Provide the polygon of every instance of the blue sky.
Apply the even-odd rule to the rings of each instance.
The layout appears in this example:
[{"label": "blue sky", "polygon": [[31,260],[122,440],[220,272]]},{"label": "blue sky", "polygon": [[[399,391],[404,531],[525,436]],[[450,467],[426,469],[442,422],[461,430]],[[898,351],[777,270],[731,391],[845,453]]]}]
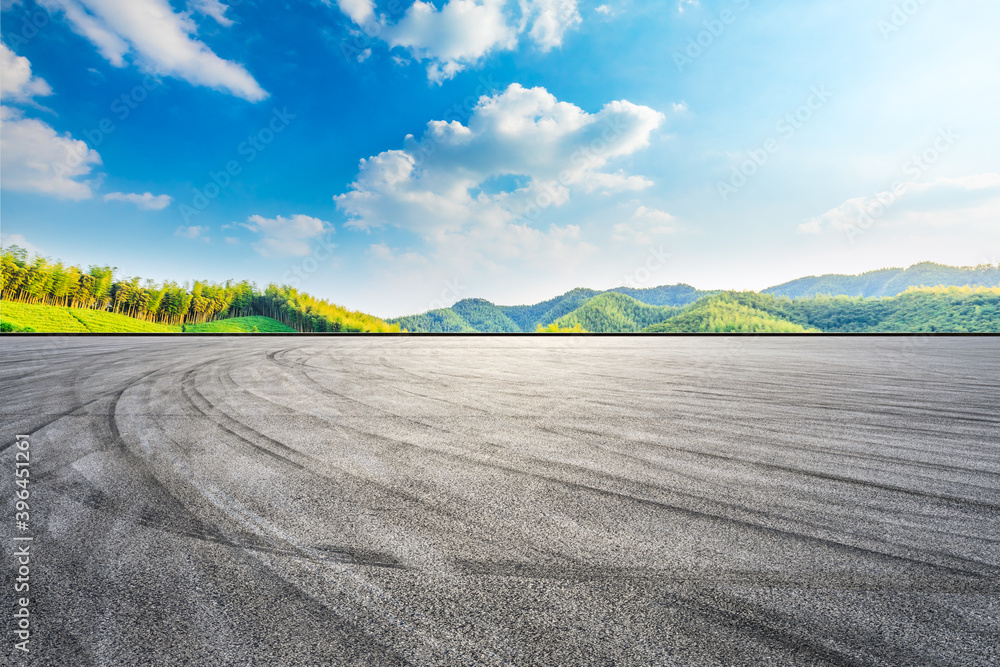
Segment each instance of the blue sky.
[{"label": "blue sky", "polygon": [[121,274],[180,281],[198,279],[291,283],[318,296],[386,317],[417,312],[475,295],[505,304],[536,302],[575,287],[649,286],[685,282],[704,288],[762,288],[806,274],[861,271],[928,260],[965,265],[1000,262],[1000,41],[1000,4],[986,0],[689,1],[585,0],[302,0],[294,3],[253,0],[2,0],[0,232],[4,240],[71,263],[114,265]]}]

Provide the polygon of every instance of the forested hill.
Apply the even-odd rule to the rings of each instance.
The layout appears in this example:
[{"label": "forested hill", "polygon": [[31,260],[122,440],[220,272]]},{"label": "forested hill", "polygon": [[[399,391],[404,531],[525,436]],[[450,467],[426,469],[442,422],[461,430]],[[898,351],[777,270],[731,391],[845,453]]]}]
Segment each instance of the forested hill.
[{"label": "forested hill", "polygon": [[717,292],[699,290],[687,284],[677,284],[646,288],[619,287],[607,291],[629,296],[642,303],[655,306],[685,306],[705,296],[716,293]]},{"label": "forested hill", "polygon": [[813,298],[792,299],[754,292],[729,292],[703,299],[675,316],[642,330],[651,333],[676,332],[776,332],[877,333],[1000,333],[1000,288],[967,287],[912,288],[894,297],[871,298],[821,295]]},{"label": "forested hill", "polygon": [[[946,296],[917,288],[1000,286],[1000,266],[953,267],[927,262],[904,269],[888,268],[857,275],[832,275],[803,278],[756,293],[706,291],[682,284],[643,288],[621,287],[603,291],[581,288],[533,305],[501,306],[482,299],[466,299],[449,308],[388,320],[409,332],[494,333],[533,332],[549,328],[559,330],[582,329],[589,332],[688,331],[793,332],[818,331],[840,332],[853,331],[996,331],[991,303],[997,298],[992,292],[969,294],[959,291]],[[908,289],[916,292],[898,300],[878,297],[901,297]],[[971,313],[963,309],[970,304],[980,309]]]},{"label": "forested hill", "polygon": [[577,288],[557,297],[533,305],[499,306],[482,299],[466,299],[449,308],[388,320],[407,331],[434,333],[496,333],[533,332],[551,325],[572,328],[578,324],[588,331],[636,331],[673,313],[669,308],[687,306],[700,298],[716,293],[698,290],[690,285],[680,284],[648,288],[619,287],[603,292],[585,288]]},{"label": "forested hill", "polygon": [[831,274],[801,278],[763,290],[764,293],[793,298],[811,297],[817,295],[875,297],[895,296],[913,287],[929,286],[974,286],[993,287],[1000,286],[1000,266],[986,265],[975,267],[954,267],[928,262],[905,268],[887,268],[856,275]]}]

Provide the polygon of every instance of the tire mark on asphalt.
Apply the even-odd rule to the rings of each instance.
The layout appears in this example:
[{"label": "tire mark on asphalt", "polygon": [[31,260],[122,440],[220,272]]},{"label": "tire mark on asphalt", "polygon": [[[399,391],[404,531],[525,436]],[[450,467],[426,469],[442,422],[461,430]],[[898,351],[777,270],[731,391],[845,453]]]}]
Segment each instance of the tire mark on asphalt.
[{"label": "tire mark on asphalt", "polygon": [[[239,422],[217,408],[200,393],[194,386],[193,374],[212,363],[207,362],[185,373],[181,382],[182,394],[200,414],[213,421],[217,425],[254,449],[282,463],[300,470],[308,470],[306,465],[291,458],[293,456],[312,461],[310,457]],[[276,451],[267,445],[272,446],[280,451]]]},{"label": "tire mark on asphalt", "polygon": [[[486,466],[514,474],[519,474],[593,492],[601,495],[630,499],[666,510],[672,510],[705,520],[723,521],[742,527],[812,542],[856,554],[860,553],[958,573],[976,575],[980,573],[907,556],[884,552],[804,533],[800,533],[727,516],[641,498],[579,483],[567,481],[492,462],[488,462],[462,454],[450,453],[380,434],[370,433],[373,437],[391,440],[400,444],[418,448],[448,458],[456,459],[478,466]],[[398,418],[439,431],[455,435],[452,431],[364,403],[331,390],[314,379],[309,379],[325,393],[335,395]],[[526,458],[547,467],[555,466],[568,468],[620,483],[630,481],[608,473],[603,473],[589,468],[532,457]],[[999,569],[989,564],[954,554],[916,550],[927,555],[934,555],[978,569],[985,567],[994,573]],[[901,492],[935,500],[949,500],[961,505],[971,504],[963,499],[939,496],[898,487]],[[744,512],[763,514],[764,518],[773,519],[770,515],[741,506],[714,500],[714,504]],[[832,475],[818,474],[818,478],[864,485],[861,481]],[[808,472],[767,463],[776,469],[795,474],[808,475]],[[708,499],[671,489],[674,494],[704,502]],[[645,442],[660,447],[697,454],[704,453]],[[743,463],[739,459],[712,454],[704,454],[710,457],[723,458],[736,463]],[[822,529],[827,527],[814,525],[807,521],[798,520],[803,524]],[[984,508],[993,509],[993,505],[984,502]],[[894,491],[898,488],[886,488]]]}]

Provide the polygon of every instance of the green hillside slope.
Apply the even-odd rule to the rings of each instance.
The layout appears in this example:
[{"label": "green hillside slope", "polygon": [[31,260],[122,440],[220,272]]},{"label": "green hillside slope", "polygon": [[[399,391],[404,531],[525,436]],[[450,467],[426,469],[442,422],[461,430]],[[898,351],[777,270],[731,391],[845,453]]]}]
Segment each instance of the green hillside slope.
[{"label": "green hillside slope", "polygon": [[579,325],[587,332],[606,332],[613,333],[636,332],[655,323],[660,322],[678,313],[678,309],[667,306],[651,306],[640,302],[629,296],[613,292],[608,292],[594,297],[572,312],[554,321],[559,327],[571,328]]},{"label": "green hillside slope", "polygon": [[212,322],[184,325],[182,330],[186,333],[296,333],[296,330],[271,318],[260,316],[250,316],[246,317],[230,318]]},{"label": "green hillside slope", "polygon": [[648,305],[661,306],[665,305],[679,307],[688,305],[705,296],[711,295],[716,292],[703,291],[686,284],[676,284],[645,288],[618,287],[607,291],[624,294]]},{"label": "green hillside slope", "polygon": [[986,265],[978,267],[954,267],[926,262],[914,265],[906,269],[896,268],[883,269],[856,275],[831,274],[801,278],[763,290],[764,293],[793,298],[809,297],[823,294],[868,297],[878,297],[895,296],[912,287],[929,286],[958,286],[973,285],[989,287],[1000,286],[1000,267]]},{"label": "green hillside slope", "polygon": [[803,333],[809,331],[818,331],[780,318],[746,303],[749,299],[741,299],[738,293],[726,293],[715,296],[708,297],[691,306],[681,314],[643,329],[643,333]]},{"label": "green hillside slope", "polygon": [[812,299],[796,299],[778,298],[768,294],[742,293],[737,297],[741,302],[783,319],[832,333],[849,332],[923,333],[944,332],[964,333],[969,332],[1000,333],[1000,288],[939,287],[935,288],[912,288],[895,297],[873,298],[820,296]]},{"label": "green hillside slope", "polygon": [[154,333],[181,332],[181,326],[150,323],[123,315],[86,309],[32,304],[22,304],[3,300],[0,304],[0,322],[8,323],[21,330],[28,329],[41,333]]},{"label": "green hillside slope", "polygon": [[577,288],[559,296],[533,305],[499,306],[500,310],[519,326],[522,331],[535,331],[538,325],[547,326],[559,318],[573,311],[601,292],[585,288]]},{"label": "green hillside slope", "polygon": [[229,333],[273,332],[296,333],[294,329],[268,317],[256,316],[223,319],[212,322],[181,325],[170,325],[154,323],[119,314],[88,309],[0,301],[0,322],[5,330],[45,333]]},{"label": "green hillside slope", "polygon": [[449,308],[433,310],[419,315],[409,316],[387,320],[391,324],[398,325],[403,331],[425,333],[476,333],[475,329],[459,315]]},{"label": "green hillside slope", "polygon": [[471,328],[477,331],[487,333],[509,333],[520,332],[522,329],[496,305],[484,299],[465,299],[453,305],[450,309],[464,320]]}]

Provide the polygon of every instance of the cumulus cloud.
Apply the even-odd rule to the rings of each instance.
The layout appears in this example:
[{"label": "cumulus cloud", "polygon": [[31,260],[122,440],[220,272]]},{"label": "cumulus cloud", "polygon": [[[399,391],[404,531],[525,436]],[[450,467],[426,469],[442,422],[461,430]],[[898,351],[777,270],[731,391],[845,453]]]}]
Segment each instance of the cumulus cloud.
[{"label": "cumulus cloud", "polygon": [[566,203],[575,192],[605,192],[641,189],[651,183],[642,177],[604,170],[609,162],[645,148],[653,131],[664,121],[661,113],[623,100],[611,102],[593,115],[571,104],[559,101],[543,88],[526,89],[515,83],[504,92],[480,99],[466,126],[456,121],[430,121],[420,140],[408,134],[401,149],[389,150],[361,161],[359,171],[348,191],[334,197],[338,207],[348,215],[348,225],[362,230],[389,225],[412,231],[437,247],[458,250],[487,247],[498,256],[541,250],[546,244],[557,254],[580,235],[577,227],[551,227],[544,233],[534,224],[545,209]]},{"label": "cumulus cloud", "polygon": [[203,226],[180,226],[175,231],[175,236],[193,240],[200,240],[206,242],[210,242],[210,238],[206,235],[210,228]]},{"label": "cumulus cloud", "polygon": [[686,7],[700,8],[700,0],[679,0],[677,7],[678,13],[684,14]]},{"label": "cumulus cloud", "polygon": [[141,194],[131,193],[112,192],[104,195],[104,201],[120,201],[132,203],[142,209],[149,210],[161,210],[169,206],[172,201],[171,197],[167,195],[152,195],[149,191]]},{"label": "cumulus cloud", "polygon": [[[130,0],[124,3],[117,0],[54,0],[60,7],[73,30],[93,43],[100,53],[115,67],[125,66],[125,55],[133,52],[146,68],[185,80],[190,83],[225,91],[249,101],[264,100],[268,95],[242,65],[220,58],[203,43],[194,38],[197,26],[187,13],[176,14],[167,0]],[[199,0],[191,6],[226,25],[225,8],[216,0]]]},{"label": "cumulus cloud", "polygon": [[[101,161],[99,154],[86,146],[85,142],[73,139],[69,134],[60,135],[48,124],[40,120],[25,118],[21,109],[0,105],[0,187],[6,190],[41,193],[59,198],[80,200],[92,197],[91,182],[84,180]],[[5,45],[0,42],[0,97],[5,101],[32,103],[34,96],[51,94],[52,90],[45,81],[32,75],[30,63],[27,58],[17,56]]]},{"label": "cumulus cloud", "polygon": [[522,30],[530,23],[528,34],[541,51],[545,52],[560,46],[566,32],[581,22],[576,0],[521,0],[522,22]]},{"label": "cumulus cloud", "polygon": [[898,182],[889,189],[872,195],[852,198],[818,216],[805,221],[797,227],[801,233],[820,234],[831,230],[849,233],[867,229],[877,223],[941,226],[970,222],[994,220],[1000,215],[1000,173],[986,173],[958,178],[940,178],[926,183],[910,182]]},{"label": "cumulus cloud", "polygon": [[251,215],[246,223],[241,223],[242,227],[259,234],[259,240],[252,245],[261,256],[270,257],[306,256],[313,252],[310,241],[319,237],[325,233],[333,233],[333,228],[331,224],[320,219],[300,214],[296,214],[288,217],[278,216],[274,218],[265,218],[259,215]]},{"label": "cumulus cloud", "polygon": [[[336,3],[342,12],[348,16],[352,21],[361,26],[375,18],[374,13],[374,4],[373,0],[336,0]],[[323,0],[325,4],[329,5],[331,0]]]},{"label": "cumulus cloud", "polygon": [[432,82],[440,83],[473,64],[494,49],[510,50],[518,43],[515,29],[507,24],[503,11],[506,0],[453,0],[438,10],[432,3],[418,1],[409,7],[400,21],[383,29],[382,35],[391,47],[405,47],[416,59],[429,61],[427,68],[428,77]]},{"label": "cumulus cloud", "polygon": [[229,27],[233,25],[233,21],[226,16],[227,5],[218,0],[190,0],[188,4],[189,10],[213,18],[220,26]]},{"label": "cumulus cloud", "polygon": [[18,56],[14,53],[4,44],[0,41],[0,99],[7,101],[26,102],[37,96],[46,96],[52,93],[50,86],[44,80],[32,75],[30,62],[27,58]]},{"label": "cumulus cloud", "polygon": [[524,36],[544,52],[561,46],[565,33],[581,22],[576,0],[450,0],[439,9],[432,3],[419,0],[410,5],[398,21],[392,23],[386,15],[376,16],[372,0],[337,0],[338,8],[356,24],[370,34],[374,33],[392,48],[403,47],[416,59],[427,62],[428,77],[432,82],[441,83],[475,64],[492,52],[512,50],[517,47],[520,37]]},{"label": "cumulus cloud", "polygon": [[24,118],[19,110],[4,106],[0,110],[0,182],[5,190],[41,193],[59,198],[79,200],[92,197],[91,183],[82,179],[91,176],[92,168],[102,163],[98,152],[88,148],[85,142],[73,139],[69,134],[60,135],[49,125],[39,120]]}]

